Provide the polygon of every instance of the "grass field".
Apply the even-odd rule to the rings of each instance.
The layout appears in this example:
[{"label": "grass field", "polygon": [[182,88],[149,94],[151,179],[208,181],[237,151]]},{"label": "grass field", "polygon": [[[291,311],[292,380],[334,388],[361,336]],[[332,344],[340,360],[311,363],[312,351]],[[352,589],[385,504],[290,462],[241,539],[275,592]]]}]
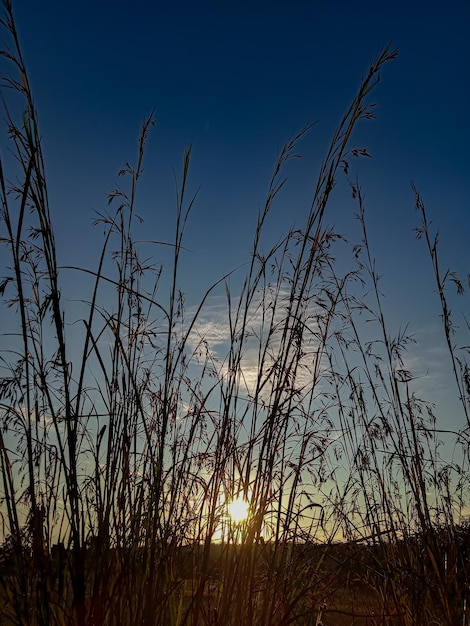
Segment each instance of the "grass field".
[{"label": "grass field", "polygon": [[[463,515],[468,505],[468,457],[470,397],[467,337],[457,347],[448,285],[466,289],[454,273],[440,270],[439,246],[420,194],[413,190],[420,223],[418,234],[429,253],[453,378],[462,413],[462,428],[452,434],[452,458],[441,455],[441,426],[432,403],[419,395],[405,359],[413,338],[389,333],[376,267],[369,243],[364,197],[358,183],[347,179],[350,161],[365,154],[350,141],[358,121],[374,117],[372,94],[383,69],[397,54],[387,47],[372,63],[332,139],[319,171],[312,202],[306,211],[305,224],[266,248],[263,231],[284,184],[284,171],[308,127],[286,142],[277,162],[253,237],[252,248],[240,292],[231,292],[226,276],[201,296],[198,306],[187,309],[178,282],[186,221],[196,198],[188,193],[191,149],[185,150],[177,191],[172,259],[166,273],[169,283],[161,287],[162,268],[143,260],[133,234],[137,192],[153,117],[144,120],[138,142],[137,161],[119,171],[121,185],[109,194],[109,211],[96,219],[105,236],[96,269],[66,268],[92,277],[90,292],[79,296],[78,320],[61,300],[62,268],[58,259],[38,118],[10,2],[5,0],[2,31],[9,45],[2,52],[6,121],[5,135],[14,158],[1,161],[0,178],[2,258],[7,258],[0,285],[5,319],[15,330],[3,334],[0,361],[0,507],[3,544],[1,549],[0,624],[22,625],[303,626],[423,626],[467,625],[470,535]],[[338,178],[346,176],[361,229],[361,240],[350,252],[350,268],[339,271],[335,254],[342,237],[324,224]],[[214,292],[224,293],[228,342],[222,359],[200,329]],[[234,520],[227,505],[239,496],[246,501],[246,519]]]},{"label": "grass field", "polygon": [[[262,543],[256,546],[212,544],[205,559],[204,546],[188,546],[168,555],[160,581],[165,599],[160,598],[154,624],[201,622],[205,624],[233,623],[248,624],[351,625],[417,623],[444,623],[445,616],[429,582],[429,573],[433,565],[424,553],[422,542],[416,537],[412,542],[397,545],[345,543],[331,545],[309,544],[288,544],[278,547]],[[145,555],[131,557],[116,550],[109,550],[105,567],[113,572],[98,595],[87,583],[86,597],[89,608],[88,624],[117,623],[119,619],[111,617],[115,606],[122,602],[140,580],[143,586],[146,577],[142,567],[145,562]],[[51,623],[67,623],[57,608],[72,600],[72,587],[69,575],[69,563],[73,558],[64,547],[54,546],[51,556],[44,563],[48,579]],[[462,594],[453,599],[461,607],[460,623],[465,624],[464,603],[468,598],[465,583],[468,576],[468,551],[470,547],[470,531],[465,527],[461,533],[457,563],[446,565],[453,568]],[[14,576],[15,564],[7,559],[2,566],[3,588],[1,605],[4,623],[14,622],[14,599],[19,590]],[[90,547],[85,556],[86,579],[91,582],[96,576],[95,552]],[[392,582],[398,575],[403,579],[400,594]],[[33,572],[37,566],[31,555],[24,560]],[[421,567],[405,565],[412,554]],[[418,613],[423,615],[421,622],[415,621]],[[443,575],[452,576],[448,569]]]}]

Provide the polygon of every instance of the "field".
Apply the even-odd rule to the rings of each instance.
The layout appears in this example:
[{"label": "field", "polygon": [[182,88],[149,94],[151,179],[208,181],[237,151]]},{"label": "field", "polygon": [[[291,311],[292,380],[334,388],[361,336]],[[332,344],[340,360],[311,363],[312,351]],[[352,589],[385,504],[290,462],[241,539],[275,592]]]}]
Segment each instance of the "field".
[{"label": "field", "polygon": [[[414,339],[404,331],[389,332],[379,276],[369,240],[365,197],[358,182],[347,177],[353,161],[369,155],[351,139],[358,123],[375,117],[371,96],[384,69],[397,55],[388,46],[373,60],[333,137],[320,167],[311,205],[306,209],[304,225],[269,243],[264,228],[284,188],[285,175],[309,126],[287,141],[275,165],[264,205],[260,209],[245,274],[238,290],[225,275],[204,293],[196,306],[187,306],[179,282],[185,227],[197,196],[190,193],[191,147],[184,151],[181,171],[176,176],[175,232],[172,242],[152,242],[171,254],[165,267],[143,256],[133,230],[139,222],[137,194],[154,119],[150,116],[142,123],[135,166],[126,162],[118,174],[119,184],[109,195],[108,211],[96,216],[104,237],[96,268],[62,266],[58,257],[38,118],[10,2],[4,2],[1,84],[7,110],[4,134],[11,151],[1,159],[0,177],[2,269],[0,287],[3,326],[0,359],[0,624],[39,626],[288,626],[468,626],[470,532],[468,527],[470,395],[467,327],[457,333],[452,310],[467,286],[451,271],[441,271],[439,240],[420,193],[412,187],[419,223],[416,234],[429,258],[452,382],[461,415],[461,428],[451,432],[407,364]],[[360,229],[359,241],[348,248],[348,267],[337,262],[337,251],[346,243],[326,222],[329,206],[340,180],[347,183]],[[64,270],[89,277],[89,291],[77,295],[75,309],[63,301]],[[223,301],[224,348],[208,332],[214,296]],[[236,519],[229,506],[237,498],[246,503],[245,515]]]},{"label": "field", "polygon": [[[406,544],[392,545],[385,544],[365,545],[346,543],[331,545],[286,544],[276,547],[262,542],[257,545],[233,545],[188,546],[169,553],[162,558],[164,565],[151,579],[143,569],[145,555],[129,551],[109,550],[105,560],[90,547],[85,554],[86,595],[89,614],[87,620],[88,624],[117,623],[127,614],[128,623],[132,623],[133,594],[136,584],[147,586],[153,578],[154,588],[138,595],[141,601],[149,600],[153,610],[153,623],[161,624],[186,623],[280,624],[358,626],[412,623],[444,623],[445,616],[429,582],[433,577],[432,564],[425,554],[422,541],[416,538]],[[73,590],[68,570],[73,557],[63,546],[54,546],[50,558],[44,560],[43,582],[47,584],[49,600],[48,623],[69,623],[58,608],[71,602]],[[465,582],[469,576],[467,555],[470,548],[470,532],[464,527],[459,538],[459,553],[454,562],[447,551],[446,571],[441,574],[454,583],[456,594],[453,600],[461,608],[460,623],[465,624],[464,605],[469,600]],[[3,563],[2,623],[14,623],[15,605],[22,592],[20,582],[10,575],[18,565],[6,559]],[[31,555],[25,556],[26,578],[38,568]],[[399,576],[402,580],[399,594],[396,584],[391,584]],[[30,605],[30,619],[40,621]],[[97,562],[102,572],[107,576],[98,576]],[[415,621],[418,614],[424,615],[421,622]],[[443,544],[440,549],[444,552],[450,548]],[[118,619],[115,607],[120,607]]]}]

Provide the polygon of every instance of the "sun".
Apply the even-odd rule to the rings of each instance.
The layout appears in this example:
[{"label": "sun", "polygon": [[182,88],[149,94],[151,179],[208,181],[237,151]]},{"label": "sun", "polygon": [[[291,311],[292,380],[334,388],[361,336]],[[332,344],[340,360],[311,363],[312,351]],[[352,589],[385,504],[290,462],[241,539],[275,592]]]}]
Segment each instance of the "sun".
[{"label": "sun", "polygon": [[229,515],[232,521],[237,524],[245,520],[248,516],[249,504],[243,497],[240,496],[228,503],[227,507]]}]

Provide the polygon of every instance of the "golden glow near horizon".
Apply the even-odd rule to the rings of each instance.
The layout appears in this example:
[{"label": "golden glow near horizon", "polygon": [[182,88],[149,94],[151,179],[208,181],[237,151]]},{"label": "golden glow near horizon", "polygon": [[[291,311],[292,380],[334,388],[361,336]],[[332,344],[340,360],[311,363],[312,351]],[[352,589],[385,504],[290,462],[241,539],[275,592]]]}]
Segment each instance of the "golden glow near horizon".
[{"label": "golden glow near horizon", "polygon": [[229,516],[233,522],[237,524],[242,522],[247,518],[249,509],[249,503],[242,497],[240,496],[228,503],[227,507]]}]

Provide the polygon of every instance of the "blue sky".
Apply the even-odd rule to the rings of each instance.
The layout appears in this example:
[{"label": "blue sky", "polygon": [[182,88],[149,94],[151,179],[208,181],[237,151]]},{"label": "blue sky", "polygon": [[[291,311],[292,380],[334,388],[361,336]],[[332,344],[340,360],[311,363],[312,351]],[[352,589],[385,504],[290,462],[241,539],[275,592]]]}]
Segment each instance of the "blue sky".
[{"label": "blue sky", "polygon": [[[238,250],[246,251],[259,205],[263,202],[271,169],[284,141],[307,122],[318,122],[300,148],[306,158],[293,172],[297,177],[287,191],[294,200],[287,219],[279,215],[279,224],[302,222],[320,161],[331,135],[370,61],[388,42],[399,49],[399,58],[387,67],[374,97],[379,104],[377,121],[360,126],[356,142],[367,147],[375,159],[361,165],[361,182],[370,200],[371,227],[408,242],[414,219],[409,182],[414,179],[447,240],[464,242],[470,174],[466,150],[468,131],[465,116],[470,104],[468,75],[470,8],[467,2],[455,2],[445,7],[441,2],[398,2],[378,4],[370,2],[151,2],[123,3],[83,2],[76,4],[47,0],[32,3],[18,0],[15,11],[40,116],[54,210],[61,240],[72,226],[87,234],[94,210],[103,208],[105,194],[115,185],[115,174],[124,160],[133,160],[140,120],[155,107],[156,127],[149,147],[141,205],[147,228],[171,234],[174,168],[178,170],[184,145],[193,143],[192,185],[201,190],[188,235],[192,252],[190,263],[211,274],[210,256],[227,258],[227,268],[239,259]],[[335,213],[330,219],[341,229],[340,219]]]},{"label": "blue sky", "polygon": [[[431,353],[443,347],[433,341],[439,320],[438,302],[424,245],[414,239],[413,229],[420,221],[413,207],[410,180],[416,183],[441,234],[443,266],[455,269],[464,279],[468,272],[467,240],[470,233],[470,185],[468,112],[470,108],[469,53],[470,3],[460,0],[453,2],[321,2],[301,0],[278,2],[221,0],[160,2],[62,2],[58,0],[15,0],[14,10],[39,114],[60,263],[94,268],[102,240],[101,230],[91,225],[97,211],[106,210],[106,195],[116,184],[116,174],[124,161],[134,161],[140,121],[155,108],[156,127],[150,138],[137,211],[145,220],[136,237],[171,241],[174,221],[174,169],[180,175],[183,149],[191,142],[193,149],[190,188],[200,190],[187,230],[181,280],[190,306],[196,303],[205,289],[224,273],[247,262],[258,210],[264,199],[274,163],[285,141],[308,122],[318,122],[299,146],[304,158],[288,165],[288,183],[275,208],[267,235],[274,241],[293,224],[301,228],[307,214],[319,167],[333,132],[374,56],[389,42],[400,55],[385,68],[372,100],[378,103],[378,119],[359,124],[353,143],[368,149],[374,158],[355,162],[351,175],[358,175],[365,194],[371,242],[379,268],[392,330],[409,324],[421,342],[418,370],[424,372],[431,364]],[[353,243],[359,237],[353,202],[340,190],[327,212],[326,221]],[[81,279],[72,277],[65,297],[80,297]],[[468,308],[468,294],[458,304]]]}]

